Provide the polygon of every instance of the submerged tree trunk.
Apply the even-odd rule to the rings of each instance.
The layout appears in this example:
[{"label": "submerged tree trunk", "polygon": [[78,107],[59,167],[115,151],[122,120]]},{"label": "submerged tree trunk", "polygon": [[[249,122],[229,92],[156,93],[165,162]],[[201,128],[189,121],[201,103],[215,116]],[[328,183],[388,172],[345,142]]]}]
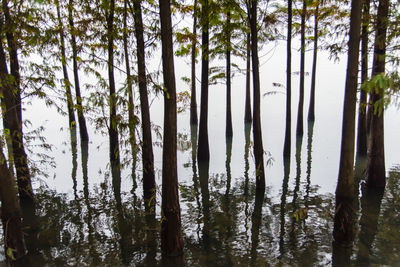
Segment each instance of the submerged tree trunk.
[{"label": "submerged tree trunk", "polygon": [[300,87],[299,96],[298,111],[297,122],[296,135],[303,135],[303,131],[304,126],[303,125],[304,93],[305,68],[305,29],[306,11],[307,13],[306,6],[306,0],[303,0],[303,6],[301,16],[301,49],[300,70]]},{"label": "submerged tree trunk", "polygon": [[288,20],[287,43],[287,56],[286,91],[286,124],[285,131],[284,152],[284,157],[290,157],[291,147],[291,50],[292,28],[292,0],[288,0]]},{"label": "submerged tree trunk", "polygon": [[[366,156],[367,154],[367,107],[367,94],[365,90],[360,90],[360,96],[358,118],[357,144],[357,155],[362,156]],[[368,31],[370,19],[369,16],[370,0],[363,0],[362,7],[363,5],[362,22],[361,47],[361,83],[368,81],[368,35],[369,35]]]},{"label": "submerged tree trunk", "polygon": [[71,39],[72,52],[73,68],[74,78],[74,82],[76,97],[76,106],[78,117],[80,137],[81,137],[81,141],[88,141],[89,139],[86,123],[86,120],[83,113],[82,99],[81,95],[79,78],[78,69],[78,49],[76,41],[76,30],[74,26],[73,13],[73,4],[74,6],[73,0],[69,0],[68,9],[68,17],[70,29]]},{"label": "submerged tree trunk", "polygon": [[[14,69],[11,73],[11,80],[7,67],[6,57],[2,41],[0,44],[0,82],[2,86],[0,89],[1,94],[4,96],[3,100],[4,100],[6,112],[5,118],[9,127],[9,132],[12,142],[12,148],[17,178],[20,203],[23,207],[27,205],[32,206],[34,205],[33,193],[30,173],[28,165],[28,161],[24,146],[24,142],[22,127],[22,115],[20,112],[20,88],[18,87],[19,83],[19,69]],[[11,35],[7,39],[9,47],[10,59],[10,66],[15,68],[19,65],[14,63],[19,61],[18,60],[15,41],[12,33],[8,33],[12,29],[9,25],[10,21],[4,25],[0,25],[0,35],[6,28],[6,35]],[[3,10],[8,10],[7,3],[3,2]],[[18,77],[13,76],[14,72]]]},{"label": "submerged tree trunk", "polygon": [[318,31],[319,9],[320,2],[318,0],[315,8],[314,19],[314,41],[312,71],[311,83],[310,100],[308,116],[308,120],[310,121],[314,121],[315,119],[315,97],[316,75],[317,56],[318,48]]},{"label": "submerged tree trunk", "polygon": [[361,0],[352,0],[352,5],[351,9],[348,57],[343,115],[340,163],[338,181],[335,194],[336,200],[336,204],[333,235],[336,242],[340,244],[351,244],[354,239],[354,231],[353,227],[355,214],[354,207],[354,149],[355,127],[355,118],[358,68],[360,28],[361,24]]},{"label": "submerged tree trunk", "polygon": [[4,157],[2,144],[0,142],[0,185],[1,217],[3,228],[4,244],[4,248],[9,260],[11,260],[10,255],[14,256],[14,260],[24,256],[27,252],[22,231],[21,216],[21,212],[17,196],[16,188],[14,179],[8,169],[6,162],[6,158]]},{"label": "submerged tree trunk", "polygon": [[251,86],[250,82],[251,70],[251,41],[250,32],[248,32],[246,36],[246,87],[245,108],[245,115],[244,119],[245,123],[251,123],[252,121],[251,108]]},{"label": "submerged tree trunk", "polygon": [[144,35],[141,6],[141,0],[135,0],[134,3],[135,28],[137,44],[137,53],[138,75],[139,90],[141,107],[142,131],[143,144],[142,145],[142,156],[143,178],[143,187],[145,202],[151,199],[155,199],[155,192],[156,188],[154,172],[154,160],[152,144],[151,127],[150,114],[149,109],[146,74],[145,54]]},{"label": "submerged tree trunk", "polygon": [[195,36],[192,41],[191,60],[191,93],[190,114],[190,118],[191,124],[196,124],[196,126],[198,122],[196,92],[196,55],[197,33],[197,6],[198,1],[196,0],[195,0],[193,8],[194,8],[193,19],[193,36]]},{"label": "submerged tree trunk", "polygon": [[176,91],[173,54],[172,29],[170,4],[170,0],[159,0],[160,8],[161,31],[162,49],[163,75],[165,89],[164,98],[164,129],[163,152],[162,189],[162,206],[161,243],[163,253],[167,256],[177,256],[183,254],[183,240],[181,226],[181,215],[179,201],[177,169],[177,124],[176,101]]},{"label": "submerged tree trunk", "polygon": [[200,119],[199,129],[198,152],[197,156],[199,161],[209,161],[210,155],[209,151],[208,130],[208,95],[209,59],[209,23],[208,4],[208,0],[201,0],[202,6],[201,18],[202,32],[202,62],[201,85],[201,96]]},{"label": "submerged tree trunk", "polygon": [[[233,135],[232,122],[231,101],[231,42],[231,34],[230,11],[227,11],[226,32],[226,86],[226,129],[225,133],[226,137],[232,137]],[[230,8],[228,5],[228,9]]]},{"label": "submerged tree trunk", "polygon": [[57,16],[59,29],[60,41],[61,58],[62,68],[64,80],[63,79],[65,90],[65,92],[67,100],[67,104],[69,120],[69,128],[75,127],[76,121],[75,122],[74,105],[73,100],[71,92],[71,84],[68,75],[66,60],[65,42],[64,29],[64,24],[63,26],[61,15],[59,1],[57,0],[55,2],[57,10]]},{"label": "submerged tree trunk", "polygon": [[259,70],[258,47],[257,18],[257,8],[258,0],[252,0],[250,4],[250,20],[251,32],[252,56],[253,78],[253,87],[254,92],[253,101],[253,128],[254,150],[255,161],[256,177],[256,189],[264,191],[265,189],[264,159],[264,154],[262,138],[261,118],[260,101],[260,83]]},{"label": "submerged tree trunk", "polygon": [[117,98],[115,90],[114,65],[114,14],[115,4],[114,0],[111,0],[110,2],[107,19],[107,32],[108,44],[107,48],[108,52],[108,66],[109,88],[109,100],[110,104],[109,117],[109,124],[110,160],[112,176],[114,190],[118,190],[120,182],[120,161],[119,142],[118,125],[119,123],[117,115]]},{"label": "submerged tree trunk", "polygon": [[[371,119],[371,124],[369,137],[367,162],[366,177],[368,186],[375,187],[385,187],[386,180],[385,167],[384,138],[384,111],[382,106],[382,112],[374,112]],[[386,40],[386,35],[388,24],[389,0],[380,0],[379,2],[376,27],[376,32],[374,50],[373,71],[372,76],[380,75],[385,73]],[[372,92],[372,106],[373,106],[384,97],[385,88],[376,87]]]}]

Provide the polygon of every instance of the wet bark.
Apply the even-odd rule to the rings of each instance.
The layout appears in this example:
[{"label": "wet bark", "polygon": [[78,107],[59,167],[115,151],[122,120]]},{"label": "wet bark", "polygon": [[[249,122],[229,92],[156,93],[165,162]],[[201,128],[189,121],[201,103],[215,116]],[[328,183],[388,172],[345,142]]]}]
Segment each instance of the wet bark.
[{"label": "wet bark", "polygon": [[145,200],[155,199],[155,188],[156,188],[154,172],[154,158],[152,144],[151,125],[148,98],[147,84],[146,73],[145,52],[144,35],[141,6],[141,0],[135,0],[134,3],[135,29],[137,44],[137,51],[138,77],[139,89],[141,108],[142,130],[143,141],[142,148],[142,157],[143,179],[143,187]]},{"label": "wet bark", "polygon": [[303,124],[303,120],[304,98],[304,91],[305,69],[305,29],[306,11],[307,13],[306,6],[306,0],[303,0],[303,6],[301,16],[301,49],[300,70],[300,87],[299,96],[298,111],[297,122],[296,135],[303,135],[304,128]]},{"label": "wet bark", "polygon": [[6,162],[6,158],[4,157],[2,145],[0,143],[0,185],[1,217],[3,227],[4,247],[8,259],[11,260],[8,252],[10,252],[14,259],[18,259],[24,256],[27,252],[22,231],[21,216],[21,212],[17,196],[17,193],[14,179],[8,169]]},{"label": "wet bark", "polygon": [[62,22],[60,7],[59,1],[57,0],[55,2],[57,10],[57,17],[59,29],[60,41],[61,58],[62,70],[64,79],[63,79],[65,90],[66,97],[67,101],[67,105],[69,121],[69,128],[75,127],[76,121],[75,122],[74,105],[71,90],[71,84],[68,75],[67,67],[66,63],[67,59],[66,56],[65,43],[64,26]]},{"label": "wet bark", "polygon": [[177,169],[177,124],[176,101],[176,91],[173,52],[172,34],[171,11],[170,0],[159,0],[160,8],[161,31],[162,49],[163,75],[165,89],[164,96],[164,129],[163,152],[162,189],[162,215],[163,219],[161,225],[161,245],[164,255],[169,256],[180,256],[183,252],[183,240],[181,226],[181,215],[179,201]]},{"label": "wet bark", "polygon": [[227,15],[226,28],[226,42],[227,40],[226,47],[226,100],[226,129],[225,133],[226,137],[232,137],[233,135],[232,122],[231,101],[231,42],[231,34],[230,30],[231,26],[230,17],[230,13],[228,10]]},{"label": "wet bark", "polygon": [[308,118],[309,121],[314,121],[315,119],[315,97],[316,75],[317,56],[318,50],[318,33],[319,7],[320,3],[318,0],[315,8],[314,19],[314,44],[313,53],[312,74],[311,81],[310,100]]},{"label": "wet bark", "polygon": [[284,157],[290,157],[291,149],[291,56],[292,58],[291,51],[292,28],[292,0],[288,0],[288,20],[287,43],[287,60],[286,83],[286,122],[285,131],[284,152],[283,150]]},{"label": "wet bark", "polygon": [[196,82],[196,53],[197,35],[197,11],[198,1],[196,0],[194,1],[193,26],[193,36],[196,36],[192,41],[191,60],[191,92],[190,113],[190,118],[191,124],[196,124],[196,126],[198,122],[197,107]]},{"label": "wet bark", "polygon": [[73,0],[69,0],[68,9],[68,18],[70,30],[71,37],[72,55],[73,64],[74,82],[76,97],[76,106],[78,117],[79,128],[80,136],[82,141],[88,141],[89,139],[86,123],[86,120],[83,112],[82,99],[80,88],[80,85],[78,69],[78,49],[76,39],[76,30],[74,25],[73,14],[73,4],[74,6]]},{"label": "wet bark", "polygon": [[253,88],[254,92],[253,101],[253,129],[254,151],[255,160],[256,178],[256,189],[265,191],[264,157],[264,154],[262,138],[261,117],[260,102],[260,84],[259,69],[258,46],[257,19],[257,0],[252,0],[250,4],[250,18],[252,53],[253,81]]},{"label": "wet bark", "polygon": [[208,94],[209,60],[209,27],[208,0],[202,0],[201,3],[202,10],[201,14],[202,36],[202,56],[201,87],[201,93],[200,116],[199,133],[198,148],[198,152],[197,156],[199,161],[209,161],[210,155],[209,151],[208,130]]},{"label": "wet bark", "polygon": [[251,86],[250,82],[251,70],[251,38],[250,33],[247,33],[246,38],[246,86],[245,107],[245,115],[244,119],[245,123],[251,123],[252,121],[251,106]]},{"label": "wet bark", "polygon": [[[367,136],[368,131],[367,126],[367,94],[365,90],[360,90],[360,96],[358,113],[357,150],[357,155],[362,156],[367,156]],[[370,22],[370,17],[369,13],[370,5],[370,0],[363,0],[362,5],[363,9],[362,18],[362,23],[361,46],[361,82],[362,84],[368,80],[368,37],[369,33],[368,26]]]},{"label": "wet bark", "polygon": [[[375,187],[385,187],[386,180],[385,165],[384,140],[384,112],[382,106],[382,112],[374,112],[371,119],[371,124],[369,137],[367,161],[366,177],[368,186]],[[373,71],[372,76],[384,74],[385,70],[386,39],[386,35],[388,24],[389,0],[380,0],[379,2],[377,18],[375,42],[374,47]],[[384,88],[374,88],[374,89],[371,95],[373,107],[376,103],[384,97]]]},{"label": "wet bark", "polygon": [[354,239],[354,228],[353,230],[355,212],[354,209],[354,142],[355,134],[355,121],[356,99],[358,71],[359,45],[361,22],[361,0],[352,0],[352,6],[351,10],[348,57],[343,114],[343,119],[340,162],[338,180],[335,196],[336,204],[333,235],[336,243],[341,244],[348,245],[352,243]]}]

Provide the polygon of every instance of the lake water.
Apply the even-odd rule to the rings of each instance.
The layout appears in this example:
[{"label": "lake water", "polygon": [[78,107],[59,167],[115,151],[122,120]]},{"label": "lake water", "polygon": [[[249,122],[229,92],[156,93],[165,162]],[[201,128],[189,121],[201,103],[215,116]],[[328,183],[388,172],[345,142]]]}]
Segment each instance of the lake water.
[{"label": "lake water", "polygon": [[[245,266],[286,265],[305,266],[370,263],[392,265],[399,263],[400,234],[400,191],[400,142],[396,135],[400,130],[397,108],[392,104],[385,113],[385,145],[388,182],[384,195],[361,188],[356,228],[357,235],[353,248],[345,249],[332,246],[334,195],[338,174],[346,60],[336,63],[329,61],[327,53],[320,52],[317,73],[316,98],[316,122],[311,126],[305,121],[303,138],[297,140],[295,135],[298,94],[298,76],[293,76],[292,91],[292,149],[290,161],[283,162],[283,146],[285,127],[285,89],[272,87],[272,83],[285,84],[286,59],[285,44],[274,47],[266,47],[261,54],[261,93],[277,91],[262,98],[262,123],[264,148],[266,152],[266,177],[267,189],[264,195],[256,195],[254,161],[252,154],[252,131],[243,124],[245,83],[243,75],[237,74],[232,80],[233,126],[233,140],[225,140],[225,86],[221,84],[209,87],[209,122],[210,166],[197,166],[192,153],[192,140],[196,140],[197,130],[190,127],[188,110],[178,115],[179,150],[178,155],[178,171],[185,251],[182,264],[189,266]],[[92,121],[89,131],[90,141],[87,161],[78,142],[77,155],[72,155],[67,117],[62,117],[52,108],[46,108],[41,100],[25,106],[24,116],[32,121],[32,126],[26,128],[27,132],[44,124],[47,142],[53,145],[53,151],[45,153],[54,158],[55,168],[42,164],[49,177],[40,176],[35,178],[35,187],[38,200],[37,222],[39,227],[25,230],[30,254],[27,260],[36,266],[140,266],[173,265],[178,263],[165,261],[161,257],[159,232],[161,188],[162,140],[154,130],[153,135],[157,183],[158,187],[156,217],[145,213],[142,201],[140,161],[136,170],[137,188],[132,183],[132,170],[127,152],[121,158],[128,161],[122,173],[122,208],[116,203],[108,167],[108,137],[95,130]],[[155,127],[163,125],[163,100],[152,96],[151,117]],[[189,89],[178,77],[189,76],[190,68],[182,59],[177,59],[176,66],[178,91]],[[306,77],[305,115],[308,111],[310,79]],[[361,179],[365,161],[357,158],[357,177]],[[294,49],[293,70],[298,70],[298,54]],[[310,71],[312,59],[309,54],[306,68]],[[244,67],[244,63],[237,59],[237,63]],[[250,142],[246,142],[246,134],[250,136]],[[32,146],[33,151],[41,150]]]}]

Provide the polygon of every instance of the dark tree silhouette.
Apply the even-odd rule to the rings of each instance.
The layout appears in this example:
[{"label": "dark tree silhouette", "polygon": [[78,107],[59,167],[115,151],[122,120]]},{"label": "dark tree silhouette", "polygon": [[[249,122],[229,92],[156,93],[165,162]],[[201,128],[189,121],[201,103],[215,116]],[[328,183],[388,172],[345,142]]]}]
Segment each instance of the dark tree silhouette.
[{"label": "dark tree silhouette", "polygon": [[227,14],[226,25],[226,129],[225,134],[228,138],[233,136],[232,122],[231,101],[231,21],[230,6],[230,2],[226,1]]},{"label": "dark tree silhouette", "polygon": [[[190,118],[191,124],[196,124],[196,126],[198,122],[197,107],[196,84],[196,50],[197,38],[193,38],[192,42],[191,55],[191,92],[190,113]],[[193,9],[194,9],[193,16],[193,35],[197,37],[197,21],[198,11],[197,13],[198,5],[198,0],[194,0],[194,4]]]},{"label": "dark tree silhouette", "polygon": [[318,32],[319,10],[320,0],[317,0],[317,1],[314,13],[314,44],[313,53],[312,74],[311,81],[310,100],[308,118],[309,121],[314,121],[315,119],[315,97],[316,75],[317,56],[318,50],[318,36],[319,38]]},{"label": "dark tree silhouette", "polygon": [[245,107],[245,115],[244,119],[245,123],[251,123],[252,121],[251,108],[251,85],[250,81],[251,71],[251,40],[250,33],[249,31],[246,35],[246,86]]},{"label": "dark tree silhouette", "polygon": [[296,135],[303,135],[303,128],[304,128],[303,124],[303,120],[304,98],[304,91],[305,69],[305,36],[306,16],[307,8],[306,0],[303,0],[303,5],[301,15],[301,49],[300,70],[300,86],[299,97],[297,122]]}]

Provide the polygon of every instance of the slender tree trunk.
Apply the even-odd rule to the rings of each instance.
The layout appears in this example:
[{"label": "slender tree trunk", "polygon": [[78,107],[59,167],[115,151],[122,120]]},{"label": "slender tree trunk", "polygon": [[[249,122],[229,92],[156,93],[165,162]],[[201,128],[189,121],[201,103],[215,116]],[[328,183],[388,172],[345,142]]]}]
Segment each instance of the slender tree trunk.
[{"label": "slender tree trunk", "polygon": [[201,97],[200,118],[199,131],[198,152],[197,156],[199,161],[209,161],[210,155],[209,151],[208,130],[208,93],[209,51],[209,27],[208,0],[201,0],[202,6],[201,18],[202,32],[202,62],[201,85]]},{"label": "slender tree trunk", "polygon": [[303,123],[304,95],[304,91],[305,69],[305,34],[306,12],[307,12],[306,7],[306,0],[303,0],[303,6],[301,16],[301,49],[300,70],[300,86],[299,97],[298,110],[297,125],[296,134],[299,135],[303,135]]},{"label": "slender tree trunk", "polygon": [[72,52],[73,68],[74,78],[74,82],[76,97],[76,106],[78,117],[79,126],[81,141],[88,141],[89,139],[86,123],[86,120],[83,113],[82,99],[81,95],[79,78],[78,69],[78,49],[76,39],[76,30],[74,26],[73,13],[73,4],[74,6],[73,0],[69,0],[68,9],[68,17],[70,29],[71,39]]},{"label": "slender tree trunk", "polygon": [[[19,195],[21,205],[24,207],[28,205],[33,207],[34,205],[33,193],[31,179],[28,163],[27,156],[24,149],[23,138],[22,124],[19,118],[23,119],[22,116],[19,112],[19,106],[15,103],[20,103],[20,95],[19,97],[20,88],[16,87],[20,84],[16,82],[19,78],[14,77],[11,72],[11,76],[14,78],[10,80],[10,76],[7,67],[6,56],[2,42],[0,42],[0,80],[3,87],[0,87],[0,91],[4,97],[4,102],[5,104],[7,125],[9,126],[9,133],[11,137],[13,154],[16,171]],[[10,58],[11,62],[9,66],[13,66],[13,62],[18,62],[17,51],[13,51],[13,46],[16,50],[16,46],[14,38],[9,38],[8,40],[9,46]],[[10,30],[7,26],[7,22],[4,26],[0,24],[0,36],[3,31],[5,26],[8,32]],[[3,3],[3,10],[8,10],[7,3]],[[19,69],[12,71],[18,75],[19,75]]]},{"label": "slender tree trunk", "polygon": [[288,21],[287,44],[287,56],[286,91],[286,122],[284,148],[284,157],[290,157],[291,147],[291,56],[292,58],[291,52],[292,30],[292,0],[288,0]]},{"label": "slender tree trunk", "polygon": [[310,121],[314,121],[315,119],[315,98],[316,76],[317,57],[318,47],[318,31],[319,9],[320,2],[318,0],[315,8],[314,19],[314,42],[312,70],[311,85],[310,100],[308,116],[308,120]]},{"label": "slender tree trunk", "polygon": [[[382,112],[374,112],[374,113],[371,119],[370,138],[368,150],[366,176],[368,186],[375,187],[385,187],[386,180],[385,165],[384,140],[384,112],[382,106]],[[388,24],[389,0],[380,0],[379,2],[376,27],[376,32],[374,48],[373,71],[373,76],[381,74],[384,74],[385,70],[386,43],[386,35]],[[377,87],[372,92],[372,106],[375,106],[376,103],[383,98],[385,89]]]},{"label": "slender tree trunk", "polygon": [[246,83],[246,87],[245,108],[245,115],[244,119],[245,123],[251,123],[252,121],[251,108],[251,86],[250,82],[251,70],[251,40],[250,33],[249,31],[246,35]]},{"label": "slender tree trunk", "polygon": [[197,6],[198,0],[194,0],[194,4],[193,25],[193,34],[196,38],[193,38],[192,42],[191,59],[191,89],[190,118],[191,124],[196,124],[197,126],[198,120],[197,110],[196,89],[196,54],[197,34]]},{"label": "slender tree trunk", "polygon": [[[357,155],[362,156],[366,156],[367,154],[367,108],[367,94],[364,90],[360,90],[360,99],[358,117],[357,145]],[[362,19],[361,49],[361,83],[367,82],[368,78],[368,26],[370,22],[369,14],[370,4],[370,0],[363,0],[362,4],[363,8]]]},{"label": "slender tree trunk", "polygon": [[230,11],[227,12],[226,31],[226,42],[227,40],[226,47],[226,100],[226,132],[225,130],[226,137],[232,137],[233,135],[232,122],[231,101],[231,42],[231,34]]},{"label": "slender tree trunk", "polygon": [[142,128],[143,142],[142,149],[143,183],[143,187],[145,200],[155,199],[155,190],[156,188],[154,172],[154,160],[152,144],[151,127],[150,115],[148,99],[147,84],[146,74],[145,53],[144,39],[143,34],[144,35],[141,6],[141,0],[135,0],[134,2],[135,28],[137,44],[137,53],[138,75],[139,90],[141,107]]},{"label": "slender tree trunk", "polygon": [[64,27],[62,21],[59,1],[55,0],[55,2],[57,10],[57,16],[59,27],[60,42],[61,58],[62,68],[64,80],[63,79],[65,90],[65,92],[67,100],[67,104],[69,120],[69,128],[75,127],[76,121],[75,122],[74,105],[73,100],[71,92],[71,84],[68,75],[67,67],[66,62],[65,39],[64,34]]},{"label": "slender tree trunk", "polygon": [[[10,173],[13,177],[15,177],[14,168],[14,159],[12,145],[12,139],[10,135],[5,135],[5,139],[7,148],[8,161],[8,165]],[[1,105],[0,103],[2,113],[3,123],[3,129],[10,129],[8,122],[6,108],[4,99],[1,99]]]},{"label": "slender tree trunk", "polygon": [[137,147],[135,133],[136,124],[136,120],[134,114],[134,109],[135,109],[134,105],[133,94],[132,79],[130,69],[130,65],[128,43],[128,28],[127,24],[128,10],[128,0],[124,0],[123,23],[124,27],[123,32],[123,40],[125,63],[126,73],[127,79],[128,103],[128,109],[129,131],[129,140],[131,148],[132,154],[133,165],[132,170],[133,183],[136,188],[135,171],[136,167]]},{"label": "slender tree trunk", "polygon": [[177,124],[176,101],[176,92],[173,51],[171,13],[170,0],[159,0],[160,8],[161,31],[162,49],[163,75],[165,88],[164,101],[164,129],[163,152],[162,189],[162,215],[163,219],[161,225],[161,234],[162,250],[165,255],[170,256],[177,256],[182,254],[183,250],[183,240],[181,226],[181,218],[179,200],[177,169]]},{"label": "slender tree trunk", "polygon": [[257,10],[258,0],[251,0],[250,7],[250,19],[251,33],[252,55],[253,79],[253,88],[254,92],[253,101],[253,128],[254,150],[255,161],[256,177],[256,189],[264,191],[265,189],[264,159],[264,154],[262,138],[261,118],[260,101],[260,84],[259,69],[258,46],[257,17]]},{"label": "slender tree trunk", "polygon": [[0,144],[0,187],[1,213],[1,218],[3,226],[4,246],[7,256],[9,256],[8,252],[10,251],[15,259],[17,259],[25,255],[27,252],[22,231],[21,216],[21,212],[15,188],[15,183],[14,179],[8,169],[5,158],[3,152],[2,144]]},{"label": "slender tree trunk", "polygon": [[361,24],[361,0],[352,0],[350,23],[348,58],[346,78],[345,93],[343,113],[343,119],[340,163],[338,181],[336,189],[336,204],[333,235],[336,242],[340,244],[351,244],[354,239],[354,231],[353,227],[354,221],[354,155],[355,123],[356,99],[357,87],[360,30]]},{"label": "slender tree trunk", "polygon": [[109,118],[109,128],[110,156],[110,160],[112,176],[114,191],[119,189],[120,185],[118,186],[120,182],[120,162],[119,141],[118,126],[119,122],[117,116],[117,98],[115,90],[114,65],[114,14],[115,4],[114,0],[111,0],[110,3],[109,8],[106,13],[108,13],[107,18],[107,32],[108,44],[107,48],[108,56],[108,66],[109,88],[109,99],[110,103]]}]

